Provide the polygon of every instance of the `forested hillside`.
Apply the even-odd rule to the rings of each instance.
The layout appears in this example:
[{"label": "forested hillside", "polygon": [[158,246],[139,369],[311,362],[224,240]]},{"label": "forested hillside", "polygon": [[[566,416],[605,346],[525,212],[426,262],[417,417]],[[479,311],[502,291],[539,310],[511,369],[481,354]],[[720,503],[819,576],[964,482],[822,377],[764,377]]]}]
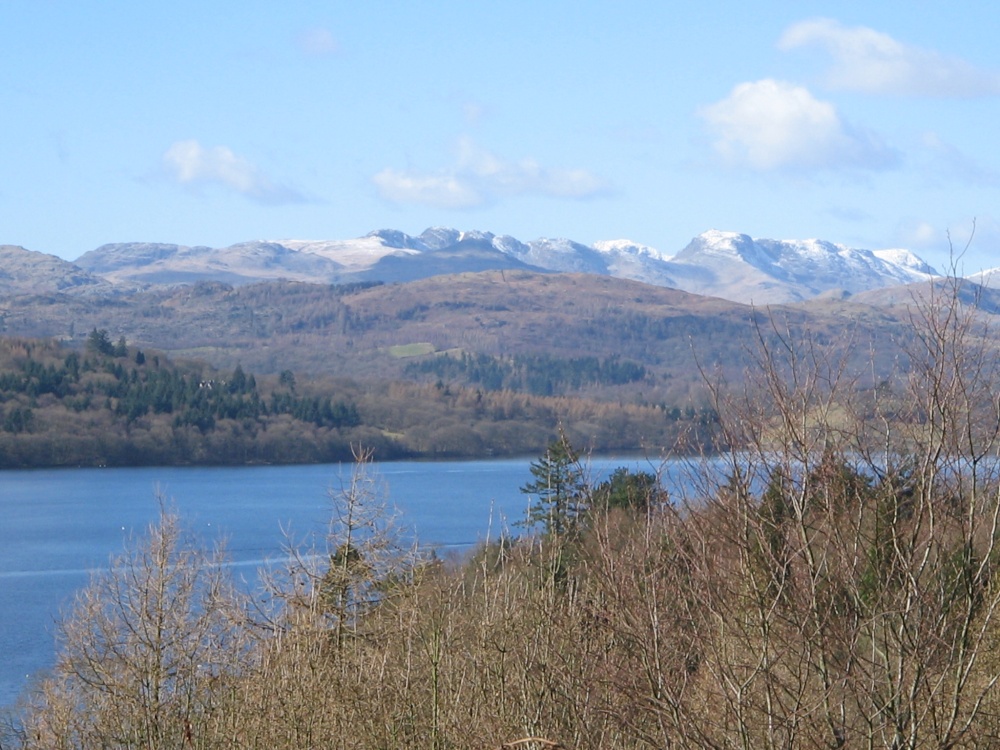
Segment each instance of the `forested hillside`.
[{"label": "forested hillside", "polygon": [[761,345],[741,394],[716,389],[719,439],[742,450],[691,464],[686,481],[664,487],[657,476],[620,469],[593,487],[569,437],[560,432],[532,465],[522,490],[531,500],[516,537],[501,529],[463,559],[445,559],[413,547],[395,530],[363,451],[353,479],[332,496],[332,517],[311,544],[291,551],[249,595],[232,584],[225,558],[196,544],[169,510],[83,591],[61,626],[57,664],[11,722],[8,743],[23,750],[61,748],[510,748],[594,750],[682,748],[983,748],[1000,743],[1000,406],[1000,371],[984,329],[957,304],[921,308],[905,375],[860,393],[841,356],[828,358],[816,349]]},{"label": "forested hillside", "polygon": [[802,307],[758,308],[625,280],[576,274],[544,274],[509,271],[446,276],[399,284],[330,285],[274,282],[235,287],[215,282],[94,299],[62,294],[0,298],[0,329],[8,335],[57,338],[82,345],[92,328],[107,329],[115,341],[122,335],[132,344],[206,362],[229,373],[238,365],[257,374],[278,374],[287,368],[304,377],[344,377],[360,380],[405,380],[487,390],[512,389],[537,395],[580,396],[608,401],[698,409],[705,406],[702,370],[710,370],[738,382],[747,364],[747,348],[759,331],[772,338],[777,332],[799,342],[810,336],[823,349],[842,348],[848,339],[877,354],[874,364],[856,356],[855,367],[890,371],[906,333],[906,313],[872,306],[828,303]]},{"label": "forested hillside", "polygon": [[590,450],[658,451],[686,440],[692,447],[703,443],[713,418],[710,411],[651,405],[644,406],[602,403],[579,398],[530,396],[507,389],[469,389],[438,382],[426,385],[372,381],[363,385],[347,380],[309,378],[289,371],[259,378],[239,365],[225,372],[194,361],[174,361],[166,355],[129,346],[123,337],[114,343],[105,329],[92,329],[82,350],[48,340],[0,338],[0,467],[328,462],[350,459],[352,445],[365,444],[382,459],[407,456],[452,457],[523,454],[542,448],[561,425]]},{"label": "forested hillside", "polygon": [[163,355],[127,346],[123,337],[113,344],[106,330],[93,329],[82,352],[46,340],[0,339],[0,465],[7,467],[40,466],[272,462],[316,458],[324,452],[331,457],[349,456],[349,438],[361,423],[355,404],[338,396],[301,394],[283,380],[264,390],[239,365],[231,373],[220,373],[200,363],[176,363]]}]

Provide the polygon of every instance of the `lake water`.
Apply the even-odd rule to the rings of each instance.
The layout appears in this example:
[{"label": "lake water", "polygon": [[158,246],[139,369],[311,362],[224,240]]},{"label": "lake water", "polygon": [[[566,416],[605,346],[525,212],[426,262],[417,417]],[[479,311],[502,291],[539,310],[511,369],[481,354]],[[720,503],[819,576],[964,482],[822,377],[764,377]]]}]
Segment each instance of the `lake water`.
[{"label": "lake water", "polygon": [[[9,705],[29,683],[30,676],[50,666],[54,655],[54,622],[75,591],[87,584],[89,570],[104,568],[131,535],[141,534],[158,516],[157,492],[168,498],[186,525],[209,545],[223,537],[237,574],[251,579],[262,562],[279,557],[288,532],[296,539],[322,532],[330,515],[330,493],[351,477],[351,464],[336,465],[224,468],[73,469],[0,472],[0,706]],[[383,489],[386,502],[400,511],[400,522],[415,533],[421,543],[448,549],[465,549],[523,518],[529,500],[518,488],[531,480],[528,459],[452,462],[391,462],[371,466]],[[589,461],[589,478],[595,483],[619,465],[654,473],[660,466],[635,458],[603,459]]]}]

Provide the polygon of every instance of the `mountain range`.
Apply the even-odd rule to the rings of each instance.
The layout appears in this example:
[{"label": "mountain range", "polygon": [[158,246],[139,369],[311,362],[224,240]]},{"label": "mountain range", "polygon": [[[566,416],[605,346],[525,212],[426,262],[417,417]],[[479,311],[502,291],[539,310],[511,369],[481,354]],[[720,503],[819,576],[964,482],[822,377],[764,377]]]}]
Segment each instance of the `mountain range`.
[{"label": "mountain range", "polygon": [[[904,358],[913,302],[933,286],[934,269],[909,252],[856,250],[820,240],[776,241],[717,231],[705,232],[673,256],[627,241],[598,242],[591,246],[563,239],[541,239],[526,243],[508,236],[433,227],[417,236],[384,229],[355,240],[247,242],[220,249],[151,243],[105,245],[72,262],[18,247],[0,245],[0,331],[6,335],[83,342],[94,329],[106,329],[115,340],[228,369],[240,364],[262,375],[288,370],[330,378],[439,380],[473,386],[489,373],[553,372],[590,361],[642,368],[646,377],[621,384],[577,385],[587,396],[668,404],[697,403],[704,372],[717,372],[737,383],[746,365],[747,336],[760,321],[776,315],[780,329],[836,349],[847,338],[855,358],[877,357],[880,378]],[[1000,290],[969,283],[962,293],[975,296],[978,310],[992,317],[1000,313]]]},{"label": "mountain range", "polygon": [[825,295],[840,297],[864,291],[924,281],[937,275],[935,269],[908,250],[863,250],[821,240],[785,240],[755,239],[743,234],[710,230],[694,238],[684,249],[672,255],[626,240],[601,241],[590,246],[567,239],[539,239],[526,243],[507,235],[433,227],[416,236],[385,228],[356,239],[313,241],[300,240],[248,241],[222,248],[139,242],[106,244],[57,269],[50,259],[44,269],[48,284],[19,284],[11,268],[16,249],[6,245],[0,257],[0,292],[51,289],[53,273],[61,279],[54,285],[63,291],[106,292],[214,281],[237,285],[278,279],[319,283],[380,282],[406,282],[446,274],[500,270],[583,273],[625,279],[743,303],[777,304],[801,301]]}]

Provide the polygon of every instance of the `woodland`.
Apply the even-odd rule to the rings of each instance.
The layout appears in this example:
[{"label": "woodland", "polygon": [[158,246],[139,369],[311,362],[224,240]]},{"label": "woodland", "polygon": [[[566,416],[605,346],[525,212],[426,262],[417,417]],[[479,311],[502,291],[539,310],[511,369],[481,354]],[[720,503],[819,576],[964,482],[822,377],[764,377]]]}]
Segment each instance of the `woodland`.
[{"label": "woodland", "polygon": [[[555,383],[642,377],[642,368],[611,359],[570,361],[535,358],[526,365],[515,359],[506,368],[508,380],[520,378],[517,384],[488,380],[474,387],[446,384],[440,377],[434,382],[310,378],[287,370],[259,379],[240,365],[223,372],[197,360],[180,360],[128,345],[122,335],[115,344],[106,329],[92,329],[82,349],[45,339],[0,338],[0,468],[210,464],[317,463],[350,460],[353,445],[366,445],[381,460],[405,457],[474,457],[531,454],[543,449],[561,424],[588,451],[640,450],[649,445],[670,445],[703,431],[713,418],[710,409],[626,404],[551,394]],[[531,383],[539,383],[547,395],[532,395]]]},{"label": "woodland", "polygon": [[624,280],[586,275],[484,272],[436,277],[407,283],[323,285],[280,281],[237,286],[214,282],[106,296],[56,294],[0,297],[0,332],[9,337],[50,338],[83,348],[92,329],[107,330],[115,342],[123,335],[131,346],[162,352],[177,360],[198,360],[226,373],[239,365],[259,378],[290,370],[300,378],[346,378],[356,381],[404,381],[492,391],[497,387],[537,395],[578,397],[600,401],[699,409],[707,405],[700,368],[718,369],[738,381],[747,363],[743,351],[753,324],[774,317],[793,339],[811,338],[816,345],[836,346],[847,330],[857,342],[856,366],[875,354],[878,369],[888,369],[909,331],[906,306],[886,304],[886,293],[866,303],[860,294],[845,301],[821,300],[799,307],[788,306],[763,309]]},{"label": "woodland", "polygon": [[[587,452],[689,453],[721,448],[712,442],[717,415],[705,382],[726,381],[739,388],[756,334],[772,346],[808,343],[826,356],[848,352],[850,369],[869,373],[859,388],[871,390],[892,373],[913,343],[908,308],[879,295],[876,306],[860,298],[819,300],[807,306],[762,309],[623,280],[579,274],[543,274],[511,271],[459,274],[398,284],[366,283],[327,285],[281,281],[235,286],[213,281],[178,287],[87,293],[11,294],[0,301],[0,467],[311,463],[350,460],[352,446],[371,448],[378,460],[536,455],[563,429],[576,447]],[[985,288],[984,308],[996,303]],[[99,348],[91,338],[99,333],[105,339]]]},{"label": "woodland", "polygon": [[714,446],[740,449],[717,454],[711,468],[693,458],[686,492],[662,485],[657,476],[619,471],[603,484],[588,487],[571,434],[558,430],[533,464],[523,490],[533,501],[523,523],[454,560],[403,544],[385,508],[365,450],[357,450],[354,479],[332,494],[331,522],[312,547],[289,547],[287,561],[267,571],[258,590],[244,591],[229,578],[223,553],[205,548],[166,505],[158,522],[83,590],[60,627],[57,666],[30,691],[7,723],[4,748],[610,748],[989,747],[1000,739],[1000,367],[989,322],[952,287],[913,300],[912,335],[899,370],[869,389],[854,352],[830,350],[757,328],[753,361],[738,389],[710,377]]}]

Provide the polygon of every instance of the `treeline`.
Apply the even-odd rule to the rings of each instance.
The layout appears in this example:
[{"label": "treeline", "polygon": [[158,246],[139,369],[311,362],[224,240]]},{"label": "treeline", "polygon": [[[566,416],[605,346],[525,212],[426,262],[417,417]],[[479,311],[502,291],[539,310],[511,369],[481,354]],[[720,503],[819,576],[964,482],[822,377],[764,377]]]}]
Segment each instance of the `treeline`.
[{"label": "treeline", "polygon": [[55,465],[118,465],[172,463],[236,463],[302,461],[349,457],[352,430],[362,424],[355,402],[329,395],[302,394],[280,383],[266,392],[239,365],[227,375],[198,364],[179,365],[156,353],[148,358],[142,350],[128,347],[123,339],[113,345],[106,331],[96,329],[89,335],[85,351],[67,350],[50,341],[3,339],[0,346],[0,467]]},{"label": "treeline", "polygon": [[515,355],[507,357],[498,357],[480,353],[463,352],[459,355],[441,354],[408,364],[405,369],[405,375],[416,376],[430,374],[446,382],[455,381],[480,387],[489,391],[509,390],[545,396],[560,395],[589,386],[615,386],[641,381],[648,375],[644,366],[615,357],[601,358],[593,357],[559,358],[546,355]]},{"label": "treeline", "polygon": [[710,405],[681,412],[662,404],[646,405],[613,403],[569,396],[537,396],[509,391],[488,391],[441,383],[427,384],[393,382],[372,385],[359,402],[363,420],[386,427],[403,444],[417,455],[440,458],[523,455],[541,452],[562,429],[576,445],[590,452],[626,452],[659,455],[664,452],[695,453],[709,449],[719,416]]},{"label": "treeline", "polygon": [[592,487],[566,432],[548,445],[522,489],[531,499],[519,538],[499,530],[461,560],[410,548],[394,528],[362,456],[354,479],[334,495],[327,533],[262,576],[262,590],[245,594],[232,585],[225,560],[192,543],[171,513],[84,590],[61,625],[57,666],[27,697],[5,742],[17,748],[409,748],[512,747],[587,750],[675,748],[981,748],[1000,744],[1000,379],[992,334],[957,297],[915,302],[916,334],[905,369],[873,390],[860,390],[840,356],[763,343],[741,394],[716,389],[717,439],[740,450],[688,465],[690,473],[666,486],[660,477],[623,471]]},{"label": "treeline", "polygon": [[334,403],[331,397],[300,397],[290,392],[272,392],[269,399],[262,398],[253,375],[247,375],[239,364],[227,379],[204,378],[199,374],[186,374],[174,367],[161,367],[158,355],[147,365],[144,353],[137,349],[131,357],[124,340],[112,346],[106,332],[94,330],[88,342],[88,357],[72,351],[59,363],[44,363],[32,357],[37,345],[23,341],[24,358],[14,358],[13,369],[0,374],[0,403],[27,397],[29,406],[11,411],[28,415],[18,421],[29,423],[33,420],[32,405],[37,405],[39,397],[52,395],[77,412],[88,410],[96,403],[112,410],[130,424],[149,413],[174,415],[174,426],[194,425],[205,431],[212,429],[219,419],[257,420],[270,415],[287,414],[298,420],[327,427],[353,427],[360,423],[356,407],[341,401]]},{"label": "treeline", "polygon": [[[700,491],[685,501],[663,489],[654,476],[621,470],[597,487],[589,486],[570,446],[561,440],[533,465],[526,537],[499,534],[459,561],[413,551],[396,531],[363,465],[335,503],[329,534],[265,575],[261,590],[242,594],[228,578],[225,560],[192,543],[170,513],[80,594],[60,629],[60,649],[53,674],[37,683],[12,723],[8,744],[21,748],[362,748],[557,747],[592,750],[727,747],[989,747],[1000,741],[1000,589],[996,586],[997,538],[988,533],[998,510],[996,477],[977,493],[972,475],[959,479],[946,465],[895,467],[876,476],[857,469],[852,458],[827,447],[804,467],[773,454],[728,464],[728,481],[718,481],[718,466],[691,478]],[[766,480],[764,490],[751,490],[750,475]]]},{"label": "treeline", "polygon": [[240,365],[225,373],[196,362],[173,362],[163,355],[112,342],[104,329],[93,329],[83,350],[70,349],[47,340],[0,338],[0,468],[97,465],[221,464],[325,462],[349,459],[352,445],[361,443],[374,449],[379,459],[421,456],[443,458],[520,455],[541,450],[554,436],[560,423],[576,443],[596,451],[641,451],[684,442],[690,450],[704,445],[715,419],[709,409],[681,411],[665,404],[642,406],[453,386],[299,378],[289,370],[259,380]]}]

